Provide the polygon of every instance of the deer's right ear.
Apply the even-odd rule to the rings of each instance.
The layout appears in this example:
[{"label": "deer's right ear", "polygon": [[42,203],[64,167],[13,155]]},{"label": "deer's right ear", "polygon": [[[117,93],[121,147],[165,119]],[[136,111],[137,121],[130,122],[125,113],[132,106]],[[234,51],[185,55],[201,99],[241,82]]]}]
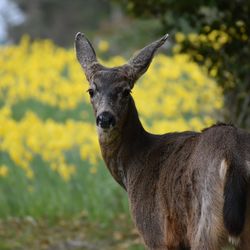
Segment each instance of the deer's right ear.
[{"label": "deer's right ear", "polygon": [[75,43],[76,55],[79,62],[83,69],[88,80],[90,80],[94,73],[100,69],[101,69],[101,65],[98,63],[95,52],[93,48],[93,47],[89,41],[84,35],[83,33],[79,32],[76,35],[75,39]]}]

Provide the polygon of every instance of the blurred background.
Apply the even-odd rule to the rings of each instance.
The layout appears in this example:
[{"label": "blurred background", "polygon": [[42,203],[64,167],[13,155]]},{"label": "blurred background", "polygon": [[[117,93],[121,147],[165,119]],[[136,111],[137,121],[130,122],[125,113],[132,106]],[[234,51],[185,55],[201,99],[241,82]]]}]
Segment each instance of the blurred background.
[{"label": "blurred background", "polygon": [[250,41],[249,0],[226,1],[170,0],[76,0],[72,1],[60,0],[0,0],[0,249],[55,249],[62,250],[91,249],[118,250],[122,249],[137,250],[144,249],[130,218],[126,193],[115,182],[109,174],[101,158],[95,127],[94,120],[87,93],[88,85],[84,75],[76,60],[73,46],[75,33],[81,30],[91,40],[102,63],[108,66],[117,66],[123,64],[137,50],[168,32],[170,38],[155,58],[147,73],[140,80],[132,92],[142,121],[146,129],[155,133],[189,130],[199,130],[218,121],[229,122],[250,131]]}]

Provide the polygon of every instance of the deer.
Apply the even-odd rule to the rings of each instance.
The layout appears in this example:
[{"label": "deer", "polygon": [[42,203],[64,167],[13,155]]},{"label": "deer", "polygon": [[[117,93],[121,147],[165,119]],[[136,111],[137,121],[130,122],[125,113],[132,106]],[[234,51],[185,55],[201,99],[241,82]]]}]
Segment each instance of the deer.
[{"label": "deer", "polygon": [[135,103],[131,92],[136,82],[148,69],[156,52],[165,42],[169,38],[167,34],[143,48],[123,65],[109,68],[104,66],[98,62],[93,46],[83,33],[77,32],[75,39],[76,56],[82,68],[89,83],[88,91],[96,120],[96,127],[102,156],[109,172],[115,180],[127,193],[133,221],[146,248],[152,250],[215,250],[230,246],[243,250],[250,250],[250,201],[249,186],[250,164],[250,134],[246,131],[230,124],[218,123],[199,132],[190,131],[174,132],[158,135],[147,132],[140,121]]}]

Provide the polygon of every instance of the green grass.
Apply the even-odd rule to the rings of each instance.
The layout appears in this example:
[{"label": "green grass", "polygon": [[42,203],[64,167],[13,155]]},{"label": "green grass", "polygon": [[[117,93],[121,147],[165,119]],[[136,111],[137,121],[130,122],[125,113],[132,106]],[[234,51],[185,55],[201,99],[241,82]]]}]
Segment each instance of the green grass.
[{"label": "green grass", "polygon": [[[84,231],[88,240],[96,244],[100,244],[104,240],[108,250],[114,244],[117,248],[121,243],[121,239],[115,239],[114,232],[118,232],[122,237],[122,243],[138,237],[133,234],[133,226],[129,214],[126,194],[111,177],[105,167],[101,162],[99,166],[96,174],[89,174],[89,166],[87,162],[82,162],[76,152],[67,152],[71,157],[72,162],[78,166],[77,174],[69,182],[65,182],[38,157],[33,160],[32,164],[35,175],[34,180],[28,180],[22,170],[14,165],[7,154],[1,153],[1,163],[7,164],[10,168],[10,175],[1,179],[0,184],[0,201],[1,205],[0,214],[4,225],[7,225],[8,231],[3,230],[3,239],[0,238],[0,249],[16,249],[13,242],[14,241],[22,246],[34,247],[34,245],[39,244],[38,249],[43,249],[39,242],[32,240],[34,238],[43,241],[38,236],[41,230],[40,226],[37,227],[32,224],[32,220],[37,221],[44,225],[43,230],[54,231],[63,220],[65,224],[64,230],[58,235],[52,236],[48,243],[56,244],[56,239],[60,241],[64,240],[64,235],[71,235],[72,228],[70,228],[72,221],[82,223],[82,232]],[[16,219],[22,227],[21,233],[18,234],[18,240],[15,235],[18,227]],[[131,248],[126,249],[143,249],[137,244],[131,243]],[[81,228],[75,230],[76,235],[81,233]],[[30,224],[25,222],[29,218]]]},{"label": "green grass", "polygon": [[120,213],[128,213],[127,204],[127,195],[115,182],[109,174],[104,165],[100,163],[96,174],[89,173],[89,166],[88,162],[81,161],[79,154],[72,150],[72,152],[68,152],[69,157],[73,163],[77,166],[77,174],[68,182],[66,182],[44,162],[39,157],[35,157],[31,164],[34,171],[34,179],[30,180],[26,177],[22,169],[14,165],[14,164],[6,153],[0,153],[1,158],[1,162],[9,166],[9,176],[1,178],[0,187],[0,200],[1,204],[0,217],[15,216],[23,216],[30,215],[34,217],[45,217],[51,219],[64,216],[67,217],[72,214],[79,213],[84,210],[88,213],[91,219],[101,219],[105,222],[109,221],[112,217]]}]

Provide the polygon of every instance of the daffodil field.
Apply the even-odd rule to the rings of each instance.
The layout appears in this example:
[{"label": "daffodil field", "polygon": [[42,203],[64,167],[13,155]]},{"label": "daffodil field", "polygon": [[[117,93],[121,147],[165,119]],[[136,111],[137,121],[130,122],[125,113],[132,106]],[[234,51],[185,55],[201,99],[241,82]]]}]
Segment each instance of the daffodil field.
[{"label": "daffodil field", "polygon": [[[88,218],[111,223],[116,216],[128,213],[126,193],[115,183],[102,162],[95,128],[95,124],[87,93],[88,85],[84,75],[76,60],[74,50],[58,47],[49,40],[30,42],[28,37],[24,37],[19,45],[0,46],[0,217],[5,218],[9,216],[25,216],[54,218],[59,217],[69,217],[75,214],[85,213]],[[223,102],[222,94],[215,82],[206,76],[205,72],[196,64],[190,61],[187,55],[175,54],[170,57],[159,53],[155,59],[145,76],[141,78],[133,90],[133,94],[142,121],[147,130],[156,133],[163,133],[172,131],[199,130],[212,124],[215,120],[216,112],[222,108]],[[114,57],[102,63],[108,66],[116,66],[124,63],[126,59],[119,57]],[[108,49],[108,45],[103,48],[103,42],[98,50]]]}]

